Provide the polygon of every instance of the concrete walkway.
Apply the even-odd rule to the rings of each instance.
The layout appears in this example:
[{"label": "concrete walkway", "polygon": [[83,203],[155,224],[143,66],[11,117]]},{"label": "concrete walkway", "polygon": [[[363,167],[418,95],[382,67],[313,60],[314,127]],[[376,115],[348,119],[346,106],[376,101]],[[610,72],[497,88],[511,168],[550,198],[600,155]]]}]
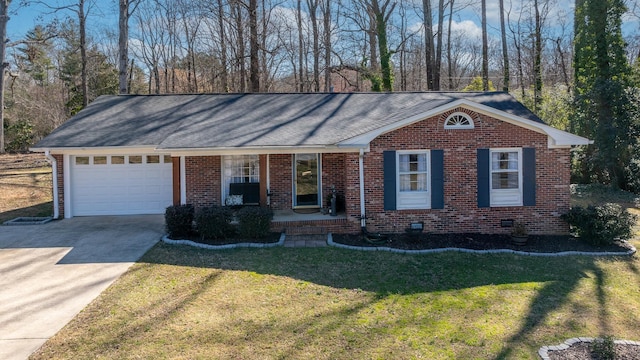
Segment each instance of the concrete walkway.
[{"label": "concrete walkway", "polygon": [[55,221],[40,225],[0,226],[0,360],[23,360],[42,345],[119,277],[136,261],[158,241],[163,233],[163,215],[147,216],[120,216],[82,217]]},{"label": "concrete walkway", "polygon": [[284,247],[327,247],[327,234],[311,234],[309,235],[287,235],[285,238]]}]

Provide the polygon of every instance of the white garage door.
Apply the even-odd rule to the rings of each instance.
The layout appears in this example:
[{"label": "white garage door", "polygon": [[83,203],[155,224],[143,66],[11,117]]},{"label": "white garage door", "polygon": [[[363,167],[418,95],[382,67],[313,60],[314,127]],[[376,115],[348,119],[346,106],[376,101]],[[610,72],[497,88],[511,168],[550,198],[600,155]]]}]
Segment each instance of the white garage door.
[{"label": "white garage door", "polygon": [[72,212],[73,216],[106,215],[155,214],[163,214],[167,206],[172,205],[172,166],[171,157],[167,155],[93,155],[91,156],[72,156],[70,160],[71,166],[71,196]]}]

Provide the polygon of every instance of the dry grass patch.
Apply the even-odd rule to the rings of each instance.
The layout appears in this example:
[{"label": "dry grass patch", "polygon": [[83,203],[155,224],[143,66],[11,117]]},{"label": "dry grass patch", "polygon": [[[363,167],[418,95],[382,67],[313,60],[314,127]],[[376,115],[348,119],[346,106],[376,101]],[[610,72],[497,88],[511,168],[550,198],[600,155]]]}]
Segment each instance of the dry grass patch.
[{"label": "dry grass patch", "polygon": [[51,167],[47,165],[42,154],[32,154],[14,155],[6,154],[0,156],[0,202],[0,223],[20,216],[50,216],[52,212],[52,182]]}]

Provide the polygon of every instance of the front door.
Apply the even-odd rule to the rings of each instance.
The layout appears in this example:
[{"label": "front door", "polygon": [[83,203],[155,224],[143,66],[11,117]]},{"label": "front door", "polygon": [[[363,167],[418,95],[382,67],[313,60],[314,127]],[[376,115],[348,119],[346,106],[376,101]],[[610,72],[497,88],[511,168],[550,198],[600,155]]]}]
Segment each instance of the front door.
[{"label": "front door", "polygon": [[296,154],[294,158],[294,207],[320,207],[321,203],[320,184],[320,163],[318,154]]}]

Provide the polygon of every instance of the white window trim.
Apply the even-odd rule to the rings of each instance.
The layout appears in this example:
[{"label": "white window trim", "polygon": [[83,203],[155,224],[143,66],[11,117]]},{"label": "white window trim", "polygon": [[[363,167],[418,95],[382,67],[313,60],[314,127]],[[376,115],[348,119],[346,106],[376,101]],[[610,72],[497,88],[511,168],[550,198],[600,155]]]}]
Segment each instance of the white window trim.
[{"label": "white window trim", "polygon": [[[490,205],[492,207],[500,207],[523,206],[523,167],[522,148],[491,148],[489,152],[489,183]],[[496,152],[518,152],[518,189],[492,189],[492,183],[493,181],[492,154]]]},{"label": "white window trim", "polygon": [[[227,183],[227,178],[225,172],[225,159],[232,157],[239,157],[237,156],[246,157],[257,157],[258,167],[260,164],[260,160],[258,155],[252,154],[242,154],[240,155],[224,155],[220,157],[221,161],[221,166],[220,170],[221,176],[221,204],[225,207],[226,200],[229,195],[228,194],[229,183]],[[257,172],[258,179],[258,183],[259,181],[260,172],[258,168],[258,174]]]},{"label": "white window trim", "polygon": [[[444,124],[444,129],[474,129],[474,122],[472,118],[467,114],[463,112],[454,112],[454,113],[450,115],[445,119]],[[469,124],[448,124],[449,120],[453,118],[459,116],[464,117],[467,121],[468,119]]]},{"label": "white window trim", "polygon": [[[420,149],[418,150],[408,150],[396,151],[396,209],[399,210],[426,209],[431,209],[431,178],[432,176],[430,150]],[[400,191],[400,155],[406,155],[408,154],[425,154],[427,163],[426,165],[427,169],[426,171],[427,175],[427,191],[403,192]],[[416,197],[421,195],[425,195],[421,202],[416,202]],[[411,202],[407,203],[408,200],[414,200]]]}]

